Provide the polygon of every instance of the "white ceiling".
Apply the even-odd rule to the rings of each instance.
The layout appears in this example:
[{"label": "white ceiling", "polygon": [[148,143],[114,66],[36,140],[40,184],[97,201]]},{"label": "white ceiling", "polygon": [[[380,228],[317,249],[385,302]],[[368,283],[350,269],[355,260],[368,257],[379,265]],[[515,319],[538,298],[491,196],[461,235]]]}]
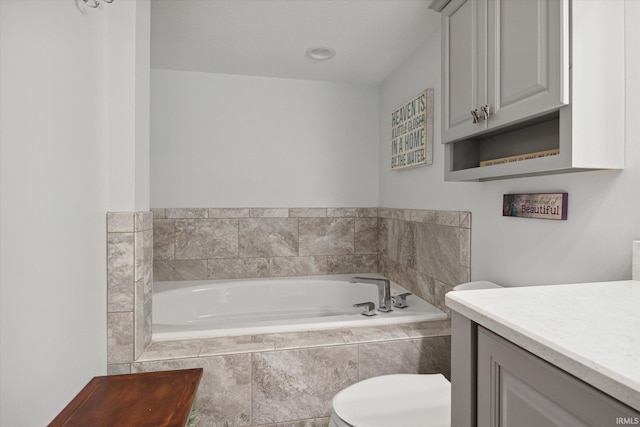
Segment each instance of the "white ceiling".
[{"label": "white ceiling", "polygon": [[[435,30],[439,28],[440,15],[428,9],[429,0],[152,0],[151,5],[151,68],[191,71],[373,84],[379,84]],[[326,46],[335,49],[336,55],[331,61],[320,62],[305,58],[304,51],[313,46]]]}]

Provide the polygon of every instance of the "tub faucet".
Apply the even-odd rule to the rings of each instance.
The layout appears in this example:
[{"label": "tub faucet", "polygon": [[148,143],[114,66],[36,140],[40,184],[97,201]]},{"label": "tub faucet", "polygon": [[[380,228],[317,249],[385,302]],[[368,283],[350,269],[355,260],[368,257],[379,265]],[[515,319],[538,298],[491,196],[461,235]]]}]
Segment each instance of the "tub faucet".
[{"label": "tub faucet", "polygon": [[350,283],[364,283],[376,285],[378,288],[378,294],[379,298],[378,311],[384,312],[388,312],[392,311],[392,307],[390,286],[390,281],[387,279],[376,278],[362,277],[353,277],[350,279]]}]

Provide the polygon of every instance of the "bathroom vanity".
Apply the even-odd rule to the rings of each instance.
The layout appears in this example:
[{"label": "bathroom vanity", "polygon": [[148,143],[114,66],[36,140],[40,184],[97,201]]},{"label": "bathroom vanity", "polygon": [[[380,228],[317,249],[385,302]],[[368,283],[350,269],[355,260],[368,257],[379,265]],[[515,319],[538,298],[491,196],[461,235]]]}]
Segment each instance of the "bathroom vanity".
[{"label": "bathroom vanity", "polygon": [[452,427],[537,426],[595,426],[640,425],[640,281],[620,281],[612,282],[494,289],[447,293],[446,304],[452,309]]}]

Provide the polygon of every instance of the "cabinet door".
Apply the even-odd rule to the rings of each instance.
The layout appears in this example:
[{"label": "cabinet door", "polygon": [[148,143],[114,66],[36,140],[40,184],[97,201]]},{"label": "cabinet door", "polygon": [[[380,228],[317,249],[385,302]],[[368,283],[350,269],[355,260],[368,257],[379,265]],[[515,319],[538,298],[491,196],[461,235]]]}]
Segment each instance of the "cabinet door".
[{"label": "cabinet door", "polygon": [[486,16],[487,0],[452,0],[442,12],[442,38],[443,122],[442,142],[448,142],[480,131],[486,128],[486,122],[473,123],[471,110],[478,108],[486,102]]},{"label": "cabinet door", "polygon": [[549,112],[569,103],[569,23],[568,0],[488,0],[488,11],[487,72],[488,76],[487,99],[492,115],[487,122],[490,129],[499,127]]},{"label": "cabinet door", "polygon": [[640,415],[634,410],[576,378],[479,326],[477,342],[478,353],[477,364],[477,427],[594,427],[615,426],[621,418],[637,420]]}]

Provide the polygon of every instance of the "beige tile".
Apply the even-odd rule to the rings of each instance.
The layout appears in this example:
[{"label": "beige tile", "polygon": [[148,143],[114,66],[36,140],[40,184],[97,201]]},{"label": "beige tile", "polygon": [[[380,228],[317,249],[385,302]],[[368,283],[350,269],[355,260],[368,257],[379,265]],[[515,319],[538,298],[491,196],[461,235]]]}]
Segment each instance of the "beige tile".
[{"label": "beige tile", "polygon": [[378,227],[378,218],[355,218],[355,241],[354,245],[355,253],[374,254],[378,253],[378,236],[379,232]]},{"label": "beige tile", "polygon": [[166,209],[164,208],[151,208],[151,209],[153,220],[158,219],[166,219]]},{"label": "beige tile", "polygon": [[115,313],[107,313],[107,364],[117,364],[130,363],[133,361],[134,353],[133,312],[119,312]]},{"label": "beige tile", "polygon": [[391,220],[387,222],[387,247],[385,252],[389,258],[399,263],[408,268],[416,269],[416,228],[419,224],[405,221]]},{"label": "beige tile", "polygon": [[411,221],[411,210],[409,209],[392,209],[391,212],[391,218],[394,219],[404,221]]},{"label": "beige tile", "polygon": [[329,418],[316,418],[314,419],[300,420],[283,423],[279,423],[273,426],[275,427],[329,427]]},{"label": "beige tile", "polygon": [[388,245],[388,230],[390,219],[382,218],[378,218],[378,253],[385,256],[389,256],[387,251]]},{"label": "beige tile", "polygon": [[299,253],[301,256],[310,255],[331,255],[352,254],[354,251],[354,218],[301,218],[299,221]]},{"label": "beige tile", "polygon": [[360,218],[376,218],[378,215],[378,208],[327,208],[327,217],[337,217]]},{"label": "beige tile", "polygon": [[135,228],[134,226],[136,232],[141,231],[152,230],[153,226],[153,214],[149,211],[142,211],[138,212],[135,212]]},{"label": "beige tile", "polygon": [[135,250],[133,233],[108,233],[107,239],[107,310],[110,312],[133,310],[134,286],[134,252]]},{"label": "beige tile", "polygon": [[168,260],[175,259],[175,220],[171,219],[155,219],[153,227],[153,255],[155,260]]},{"label": "beige tile", "polygon": [[459,259],[460,266],[467,267],[471,267],[471,229],[460,228],[460,261]]},{"label": "beige tile", "polygon": [[337,392],[357,381],[358,367],[357,363],[358,351],[356,346],[336,346],[297,350],[288,350],[253,354],[252,359],[253,378],[252,383],[253,396],[252,409],[254,424],[282,423],[290,420],[328,417],[331,412],[331,401]]},{"label": "beige tile", "polygon": [[417,283],[417,287],[414,293],[429,303],[435,306],[435,279],[427,275],[421,273],[417,273],[416,276]]},{"label": "beige tile", "polygon": [[134,231],[134,212],[107,212],[107,231],[113,233],[130,232]]},{"label": "beige tile", "polygon": [[238,257],[238,219],[181,219],[176,221],[175,226],[175,259],[202,259]]},{"label": "beige tile", "polygon": [[208,211],[208,218],[247,218],[250,216],[250,212],[249,208],[209,208]]},{"label": "beige tile", "polygon": [[411,214],[410,217],[412,222],[419,222],[436,223],[436,212],[432,210],[411,210]]},{"label": "beige tile", "polygon": [[436,280],[434,286],[434,300],[433,305],[435,306],[449,315],[451,310],[445,305],[445,294],[453,290],[453,286]]},{"label": "beige tile", "polygon": [[471,228],[471,212],[460,212],[460,227],[465,228]]},{"label": "beige tile", "polygon": [[129,374],[130,372],[130,364],[109,364],[111,365],[107,365],[107,375],[118,375]]},{"label": "beige tile", "polygon": [[165,212],[166,218],[171,219],[187,219],[200,218],[198,219],[208,218],[208,209],[204,208],[166,208]]},{"label": "beige tile", "polygon": [[229,258],[227,259],[211,259],[207,261],[208,279],[232,279],[269,277],[270,273],[269,258]]},{"label": "beige tile", "polygon": [[359,354],[360,380],[382,375],[402,373],[421,374],[441,373],[450,378],[450,337],[431,337],[396,341],[390,341],[375,343],[359,344]]},{"label": "beige tile", "polygon": [[173,341],[155,341],[151,342],[141,356],[135,362],[154,361],[175,359],[190,358],[197,357],[199,353],[201,344],[199,340],[177,340]]},{"label": "beige tile", "polygon": [[460,226],[460,212],[454,211],[436,211],[436,224],[440,225],[458,227]]},{"label": "beige tile", "polygon": [[391,219],[392,217],[392,213],[393,209],[389,208],[378,208],[378,217],[381,218]]},{"label": "beige tile", "polygon": [[366,327],[350,328],[349,332],[343,334],[344,341],[348,344],[382,341],[408,339],[409,337],[401,328],[395,325],[390,325],[388,326]]},{"label": "beige tile", "polygon": [[257,335],[252,337],[252,340],[257,343],[272,343],[276,350],[293,349],[327,346],[344,345],[343,334],[350,332],[347,330],[325,330],[323,331],[308,331],[281,333]]},{"label": "beige tile", "polygon": [[155,281],[175,281],[198,280],[202,280],[207,279],[207,260],[156,260],[153,264],[153,276]]},{"label": "beige tile", "polygon": [[255,218],[285,218],[289,216],[289,208],[250,208],[250,217]]},{"label": "beige tile", "polygon": [[377,263],[378,256],[374,254],[358,254],[356,255],[345,255],[327,256],[327,264],[328,274],[344,274],[359,273],[378,272]]},{"label": "beige tile", "polygon": [[251,336],[247,335],[248,336],[232,337],[224,337],[205,340],[201,343],[200,357],[219,355],[241,353],[247,353],[267,351],[273,351],[275,348],[273,341],[257,342],[253,342]]},{"label": "beige tile", "polygon": [[404,332],[411,338],[416,338],[440,336],[451,336],[450,320],[443,320],[441,321],[431,321],[411,323],[403,324],[401,327]]},{"label": "beige tile", "polygon": [[298,218],[248,218],[250,219],[239,219],[239,256],[242,258],[298,256]]},{"label": "beige tile", "polygon": [[290,208],[289,211],[289,217],[296,217],[300,218],[309,217],[327,217],[327,208]]},{"label": "beige tile", "polygon": [[459,279],[460,245],[459,228],[433,224],[423,223],[414,223],[416,227],[416,250],[415,269],[442,282],[450,284],[457,284]]},{"label": "beige tile", "polygon": [[145,372],[180,369],[203,368],[203,375],[198,390],[197,413],[198,411],[197,426],[251,426],[251,354],[246,354],[231,355],[199,358],[189,358],[174,360],[134,363],[132,367],[132,372]]},{"label": "beige tile", "polygon": [[300,257],[276,257],[270,258],[270,268],[271,276],[275,277],[296,276],[303,276],[327,274],[327,257],[321,256],[302,256]]}]

